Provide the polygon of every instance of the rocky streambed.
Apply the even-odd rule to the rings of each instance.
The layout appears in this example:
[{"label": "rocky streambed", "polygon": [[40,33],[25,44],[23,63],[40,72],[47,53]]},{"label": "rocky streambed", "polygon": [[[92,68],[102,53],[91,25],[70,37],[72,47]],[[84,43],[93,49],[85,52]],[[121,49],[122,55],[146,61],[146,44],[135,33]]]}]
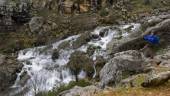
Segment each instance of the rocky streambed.
[{"label": "rocky streambed", "polygon": [[[133,23],[131,24],[116,26],[97,27],[94,31],[90,32],[86,32],[82,34],[76,35],[71,36],[65,39],[58,41],[55,43],[45,46],[38,47],[25,49],[20,51],[18,55],[18,59],[24,66],[21,72],[19,73],[14,85],[11,87],[15,88],[19,88],[20,89],[10,94],[12,95],[22,91],[26,88],[28,88],[27,93],[26,91],[25,96],[33,96],[37,93],[41,91],[47,91],[53,89],[54,86],[59,86],[64,83],[68,83],[73,80],[73,81],[77,79],[75,75],[77,74],[79,79],[88,77],[93,78],[95,78],[99,76],[99,72],[100,70],[104,65],[106,60],[110,59],[110,55],[108,54],[106,50],[109,45],[109,44],[113,42],[112,40],[124,39],[135,33],[140,30],[140,24],[137,24]],[[71,70],[72,66],[77,68],[77,73],[71,72],[74,70]],[[76,64],[78,65],[73,65]]]}]

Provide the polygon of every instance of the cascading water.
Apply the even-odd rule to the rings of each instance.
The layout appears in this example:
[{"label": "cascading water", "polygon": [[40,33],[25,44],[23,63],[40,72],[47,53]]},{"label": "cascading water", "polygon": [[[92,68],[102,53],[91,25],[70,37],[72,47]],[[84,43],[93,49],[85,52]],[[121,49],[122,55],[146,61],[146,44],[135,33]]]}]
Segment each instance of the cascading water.
[{"label": "cascading water", "polygon": [[[94,73],[93,78],[96,75],[95,62],[97,56],[102,56],[106,59],[110,57],[106,54],[106,48],[108,43],[114,38],[117,38],[118,35],[120,35],[124,37],[128,36],[129,33],[123,29],[126,29],[132,26],[131,31],[134,32],[140,28],[140,24],[130,24],[128,25],[116,26],[99,27],[94,30],[94,32],[91,32],[91,40],[85,44],[75,50],[72,46],[72,43],[78,39],[81,35],[77,35],[71,36],[63,40],[61,40],[48,46],[44,46],[22,50],[19,52],[18,56],[18,60],[23,63],[24,66],[22,70],[18,75],[18,77],[14,85],[13,84],[13,88],[19,88],[21,92],[24,88],[29,88],[29,92],[26,92],[25,96],[33,96],[38,92],[51,90],[54,86],[56,87],[61,85],[62,84],[68,83],[73,80],[75,80],[74,76],[71,73],[69,69],[65,66],[69,61],[70,55],[76,51],[80,51],[87,52],[88,47],[90,46],[94,46],[99,47],[99,48],[95,50],[95,51],[91,57],[93,59],[94,63],[93,68],[94,66]],[[21,86],[21,77],[23,73],[27,72],[25,73],[27,73],[30,78],[29,78],[24,86]],[[67,42],[65,41],[69,42],[68,44],[68,48],[64,49],[59,49],[58,46],[64,42]],[[55,49],[57,49],[59,54],[58,58],[54,60],[52,59],[52,55]],[[86,74],[83,70],[79,73],[79,78],[85,78]],[[125,31],[121,31],[122,33],[121,35],[118,30],[123,30]]]}]

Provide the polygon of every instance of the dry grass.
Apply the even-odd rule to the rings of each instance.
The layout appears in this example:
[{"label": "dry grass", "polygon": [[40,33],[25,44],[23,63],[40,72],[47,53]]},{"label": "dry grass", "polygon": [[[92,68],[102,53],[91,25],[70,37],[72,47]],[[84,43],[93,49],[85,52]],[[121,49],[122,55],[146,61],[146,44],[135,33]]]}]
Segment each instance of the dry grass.
[{"label": "dry grass", "polygon": [[154,88],[134,88],[120,89],[115,90],[117,91],[110,90],[104,91],[101,93],[95,96],[170,96],[170,83]]},{"label": "dry grass", "polygon": [[[135,83],[138,86],[131,88],[133,87],[129,88],[131,87],[125,88],[118,88],[114,90],[115,89],[109,89],[105,90],[95,96],[170,96],[170,81],[163,85],[156,87],[148,88],[144,88],[139,85],[143,82],[144,78],[145,80],[145,76],[146,75],[142,74],[137,77],[139,78],[136,78]],[[170,69],[166,67],[162,67],[159,66],[155,67],[155,69],[156,73],[165,72],[165,71],[169,71]]]}]

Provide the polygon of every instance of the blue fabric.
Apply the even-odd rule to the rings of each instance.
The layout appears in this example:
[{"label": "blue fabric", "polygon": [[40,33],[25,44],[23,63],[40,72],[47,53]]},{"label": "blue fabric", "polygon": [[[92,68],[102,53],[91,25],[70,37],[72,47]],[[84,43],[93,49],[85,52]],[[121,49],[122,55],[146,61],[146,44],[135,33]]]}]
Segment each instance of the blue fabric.
[{"label": "blue fabric", "polygon": [[152,44],[159,44],[159,37],[156,35],[145,35],[144,37],[144,41],[145,40]]}]

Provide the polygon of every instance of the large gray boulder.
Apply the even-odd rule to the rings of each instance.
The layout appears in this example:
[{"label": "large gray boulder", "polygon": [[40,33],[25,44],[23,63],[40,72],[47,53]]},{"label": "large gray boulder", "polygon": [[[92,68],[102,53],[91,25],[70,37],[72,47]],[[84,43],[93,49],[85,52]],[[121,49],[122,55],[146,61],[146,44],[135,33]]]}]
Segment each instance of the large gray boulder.
[{"label": "large gray boulder", "polygon": [[58,96],[93,96],[97,93],[101,91],[101,89],[95,86],[91,85],[91,86],[84,87],[80,87],[76,86],[73,88],[69,90],[65,91],[59,94],[61,95]]},{"label": "large gray boulder", "polygon": [[107,85],[111,85],[113,86],[121,81],[121,79],[126,78],[128,76],[138,73],[143,72],[145,69],[146,64],[140,52],[133,50],[128,50],[130,51],[126,51],[118,53],[113,56],[116,56],[112,59],[106,64],[105,65],[100,72],[100,87],[103,87]]}]

